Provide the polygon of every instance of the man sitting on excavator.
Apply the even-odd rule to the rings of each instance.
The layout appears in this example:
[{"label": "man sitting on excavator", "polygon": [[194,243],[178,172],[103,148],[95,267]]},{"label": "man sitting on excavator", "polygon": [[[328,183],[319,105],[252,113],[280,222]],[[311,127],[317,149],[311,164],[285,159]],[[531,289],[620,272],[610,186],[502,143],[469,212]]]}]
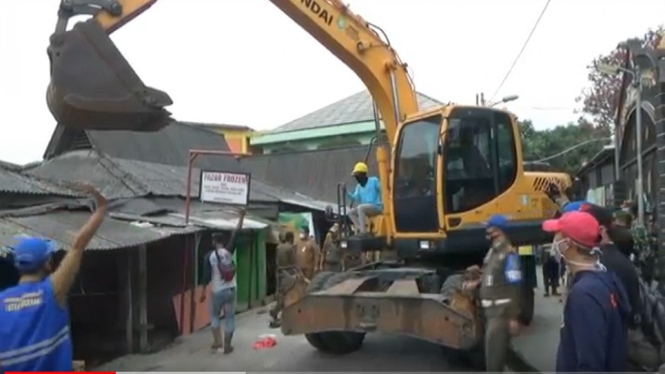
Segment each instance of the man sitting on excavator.
[{"label": "man sitting on excavator", "polygon": [[366,163],[362,162],[358,162],[354,167],[352,174],[358,183],[353,193],[347,192],[348,198],[358,205],[348,212],[348,216],[358,230],[358,234],[362,235],[367,233],[367,218],[381,214],[383,209],[381,197],[381,185],[379,179],[373,176],[368,176],[368,167]]}]

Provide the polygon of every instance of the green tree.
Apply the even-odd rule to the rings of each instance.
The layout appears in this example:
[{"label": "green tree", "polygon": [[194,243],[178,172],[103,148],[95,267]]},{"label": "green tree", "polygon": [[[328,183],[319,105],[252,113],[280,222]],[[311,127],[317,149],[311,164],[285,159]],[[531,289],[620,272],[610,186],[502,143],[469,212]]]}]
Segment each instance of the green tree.
[{"label": "green tree", "polygon": [[[536,130],[530,120],[520,121],[520,127],[524,161],[536,161],[545,160],[555,168],[574,175],[585,161],[589,160],[605,146],[610,143],[609,137],[610,133],[608,128],[594,126],[583,118],[576,123],[570,123],[543,130]],[[599,140],[575,147],[593,139]]]},{"label": "green tree", "polygon": [[[618,66],[624,66],[626,62],[626,50],[618,47],[608,53],[596,57],[588,67],[588,74],[589,86],[584,88],[581,95],[575,100],[582,105],[580,112],[590,118],[596,127],[601,127],[612,129],[619,101],[620,93],[622,86],[622,75],[608,75],[600,73],[595,67],[600,63],[608,64]],[[640,38],[646,46],[653,46],[657,43],[660,34],[665,30],[662,25],[656,28],[649,30]]]}]

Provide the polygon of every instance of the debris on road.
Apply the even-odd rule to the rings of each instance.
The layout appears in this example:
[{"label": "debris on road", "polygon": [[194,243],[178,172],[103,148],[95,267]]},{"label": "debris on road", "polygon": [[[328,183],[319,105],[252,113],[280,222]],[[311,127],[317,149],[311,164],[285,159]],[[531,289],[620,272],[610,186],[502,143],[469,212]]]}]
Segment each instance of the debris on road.
[{"label": "debris on road", "polygon": [[263,349],[272,348],[277,345],[276,335],[274,334],[264,334],[259,336],[257,341],[254,343],[253,348],[256,349]]}]

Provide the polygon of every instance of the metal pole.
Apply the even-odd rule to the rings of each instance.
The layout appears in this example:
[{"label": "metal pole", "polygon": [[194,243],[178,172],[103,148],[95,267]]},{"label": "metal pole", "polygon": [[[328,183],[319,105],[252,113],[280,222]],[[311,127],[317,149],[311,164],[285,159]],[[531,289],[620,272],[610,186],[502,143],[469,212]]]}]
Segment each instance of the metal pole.
[{"label": "metal pole", "polygon": [[614,130],[614,148],[615,146],[614,155],[615,160],[614,165],[614,181],[618,181],[621,179],[620,176],[620,141],[619,137],[620,125],[617,123]]},{"label": "metal pole", "polygon": [[644,223],[644,209],[643,186],[643,167],[642,130],[642,110],[641,106],[642,100],[642,84],[640,75],[638,69],[635,69],[633,73],[633,78],[636,82],[637,95],[636,102],[636,133],[637,159],[638,176],[637,179],[637,189],[636,187],[638,198],[638,222],[643,225]]}]

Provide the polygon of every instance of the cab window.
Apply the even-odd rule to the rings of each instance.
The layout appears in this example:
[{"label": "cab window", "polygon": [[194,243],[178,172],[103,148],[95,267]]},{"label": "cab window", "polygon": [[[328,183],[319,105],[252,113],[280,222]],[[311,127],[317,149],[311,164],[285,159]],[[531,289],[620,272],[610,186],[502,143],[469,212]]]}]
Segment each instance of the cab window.
[{"label": "cab window", "polygon": [[446,213],[457,213],[472,210],[490,201],[511,186],[516,176],[516,161],[512,128],[512,122],[509,116],[505,113],[484,108],[456,108],[451,112],[445,137],[444,152],[444,188],[446,209]]},{"label": "cab window", "polygon": [[437,166],[439,151],[441,116],[436,116],[403,125],[399,135],[399,140],[394,151],[395,159],[394,163],[393,202],[395,227],[398,232],[435,232],[439,226],[437,206],[436,184]]},{"label": "cab window", "polygon": [[395,191],[396,197],[402,197],[434,195],[436,191],[435,176],[441,116],[431,118],[408,124],[402,129],[400,140],[397,149],[397,155],[395,169]]}]

